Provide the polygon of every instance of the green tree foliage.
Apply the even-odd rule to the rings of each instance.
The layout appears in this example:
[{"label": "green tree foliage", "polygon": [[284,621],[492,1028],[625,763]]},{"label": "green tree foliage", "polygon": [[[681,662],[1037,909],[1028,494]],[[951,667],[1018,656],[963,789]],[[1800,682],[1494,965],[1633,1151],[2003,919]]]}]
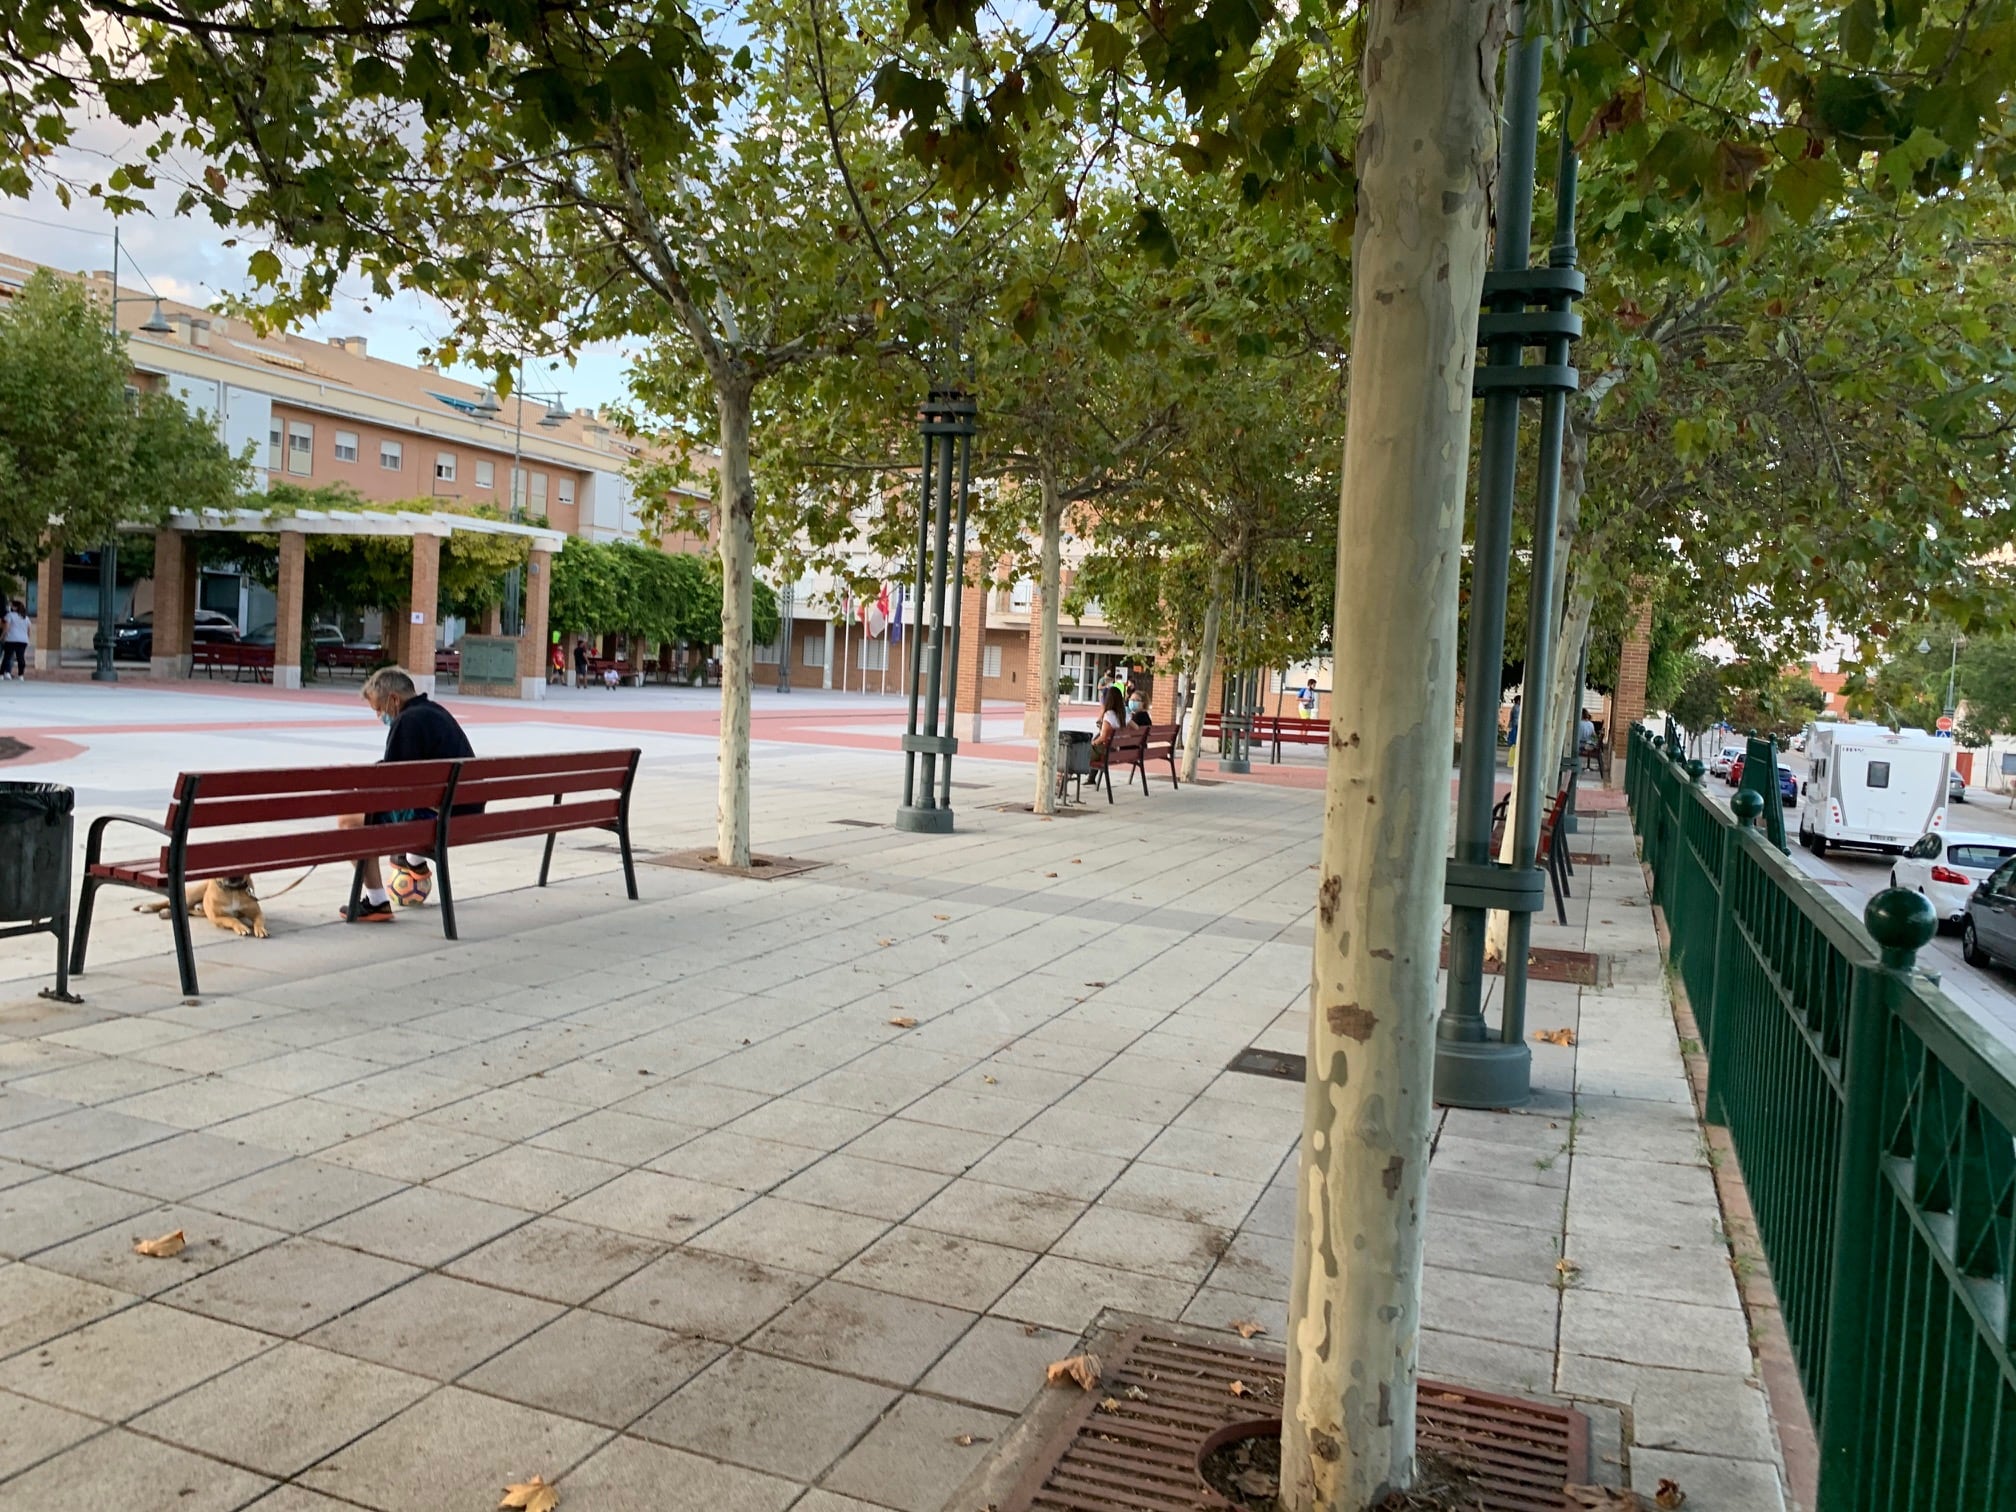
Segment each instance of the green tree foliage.
[{"label": "green tree foliage", "polygon": [[28,576],[38,561],[56,551],[92,549],[111,537],[120,524],[156,524],[172,509],[228,508],[246,482],[247,468],[224,449],[209,419],[190,413],[173,395],[151,391],[129,398],[132,370],[123,339],[111,332],[107,311],[79,282],[39,270],[0,311],[0,573]]},{"label": "green tree foliage", "polygon": [[1933,728],[1937,718],[1947,710],[1949,686],[1956,705],[1956,737],[1967,746],[1987,745],[1994,737],[2016,734],[2016,637],[2002,630],[1962,639],[1951,622],[1932,621],[1901,627],[1872,659],[1851,667],[1846,691],[1850,716],[1898,727]]},{"label": "green tree foliage", "polygon": [[1765,661],[1732,663],[1723,673],[1728,722],[1739,731],[1784,738],[1796,733],[1824,710],[1826,697],[1802,669],[1784,669]]},{"label": "green tree foliage", "polygon": [[[668,553],[635,543],[598,543],[575,538],[553,559],[549,623],[558,631],[586,634],[626,632],[648,643],[678,643],[710,647],[719,643],[722,631],[722,594],[719,561],[681,553]],[[782,620],[775,592],[759,580],[753,598],[755,640],[765,643],[776,640]]]}]

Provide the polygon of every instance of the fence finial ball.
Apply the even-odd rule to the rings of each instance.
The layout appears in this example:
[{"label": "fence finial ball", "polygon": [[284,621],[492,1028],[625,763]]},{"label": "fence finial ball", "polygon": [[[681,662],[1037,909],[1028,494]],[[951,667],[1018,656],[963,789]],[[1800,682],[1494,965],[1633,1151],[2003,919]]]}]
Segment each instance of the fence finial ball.
[{"label": "fence finial ball", "polygon": [[1764,809],[1763,798],[1751,789],[1740,789],[1731,800],[1731,808],[1739,823],[1745,826],[1754,825],[1762,816]]},{"label": "fence finial ball", "polygon": [[1909,968],[1914,962],[1915,954],[1935,937],[1938,924],[1937,914],[1930,900],[1921,893],[1896,887],[1884,889],[1869,900],[1864,912],[1865,927],[1881,950],[1885,964]]},{"label": "fence finial ball", "polygon": [[1705,772],[1705,767],[1699,759],[1690,759],[1686,764],[1686,770],[1691,782],[1698,784],[1702,782]]}]

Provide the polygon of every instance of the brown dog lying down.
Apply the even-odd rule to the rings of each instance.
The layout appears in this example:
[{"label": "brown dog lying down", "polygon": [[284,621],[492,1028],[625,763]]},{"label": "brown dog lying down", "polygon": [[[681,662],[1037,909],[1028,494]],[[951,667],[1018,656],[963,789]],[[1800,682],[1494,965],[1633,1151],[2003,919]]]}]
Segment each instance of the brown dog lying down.
[{"label": "brown dog lying down", "polygon": [[[253,891],[251,879],[243,876],[213,879],[188,885],[185,906],[190,915],[201,915],[214,925],[240,936],[269,937],[260,901]],[[136,905],[135,911],[149,911],[164,917],[173,904],[165,900],[156,903]]]}]

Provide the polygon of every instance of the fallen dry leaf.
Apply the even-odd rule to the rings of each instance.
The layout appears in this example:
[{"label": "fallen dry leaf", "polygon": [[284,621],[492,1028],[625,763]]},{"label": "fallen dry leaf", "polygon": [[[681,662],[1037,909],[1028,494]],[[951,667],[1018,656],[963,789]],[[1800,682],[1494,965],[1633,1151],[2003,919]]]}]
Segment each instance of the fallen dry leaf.
[{"label": "fallen dry leaf", "polygon": [[1024,1324],[1022,1330],[1025,1336],[1033,1337],[1042,1331],[1039,1324]]},{"label": "fallen dry leaf", "polygon": [[133,1246],[135,1253],[152,1258],[170,1258],[182,1252],[187,1245],[184,1231],[179,1229],[154,1239],[138,1241]]},{"label": "fallen dry leaf", "polygon": [[1097,1356],[1088,1352],[1051,1363],[1046,1369],[1046,1384],[1074,1383],[1087,1392],[1095,1389],[1101,1379],[1101,1365]]},{"label": "fallen dry leaf", "polygon": [[951,915],[941,914],[934,914],[933,917],[935,921],[949,921]]},{"label": "fallen dry leaf", "polygon": [[1535,1031],[1532,1037],[1535,1041],[1561,1046],[1574,1046],[1576,1042],[1575,1029],[1564,1027],[1559,1029]]},{"label": "fallen dry leaf", "polygon": [[1231,1395],[1242,1398],[1252,1394],[1251,1390],[1241,1381],[1236,1379],[1230,1383],[1228,1390]]},{"label": "fallen dry leaf", "polygon": [[882,947],[890,947],[897,942],[892,938],[880,938],[877,943]]},{"label": "fallen dry leaf", "polygon": [[1557,1261],[1555,1268],[1558,1274],[1568,1280],[1578,1274],[1581,1268],[1577,1262],[1565,1257]]},{"label": "fallen dry leaf", "polygon": [[1101,1400],[1096,1407],[1098,1411],[1111,1414],[1119,1412],[1121,1404],[1118,1399],[1110,1396]]},{"label": "fallen dry leaf", "polygon": [[1044,872],[1045,878],[1056,878],[1059,874],[1054,871]]},{"label": "fallen dry leaf", "polygon": [[526,1482],[507,1486],[498,1505],[499,1509],[521,1509],[525,1512],[550,1512],[558,1506],[559,1498],[556,1490],[538,1475],[534,1475]]},{"label": "fallen dry leaf", "polygon": [[983,1074],[983,1083],[990,1085],[994,1085],[998,1084],[997,1078],[989,1074]]},{"label": "fallen dry leaf", "polygon": [[1648,1512],[1650,1505],[1635,1491],[1595,1485],[1569,1485],[1563,1489],[1570,1507],[1587,1509],[1591,1512]]},{"label": "fallen dry leaf", "polygon": [[1138,1386],[1130,1384],[1125,1389],[1124,1395],[1130,1400],[1143,1401],[1148,1400],[1148,1394]]},{"label": "fallen dry leaf", "polygon": [[1251,1320],[1242,1320],[1231,1323],[1230,1328],[1238,1333],[1242,1339],[1250,1339],[1257,1335],[1265,1334],[1267,1331],[1263,1325]]},{"label": "fallen dry leaf", "polygon": [[968,1432],[956,1435],[952,1441],[959,1447],[971,1447],[977,1444],[991,1442],[990,1439]]},{"label": "fallen dry leaf", "polygon": [[1677,1482],[1669,1478],[1661,1478],[1658,1483],[1654,1498],[1655,1506],[1665,1512],[1672,1512],[1685,1504],[1687,1497]]},{"label": "fallen dry leaf", "polygon": [[1078,865],[1082,864],[1081,858],[1072,858],[1071,863],[1069,864]]},{"label": "fallen dry leaf", "polygon": [[891,1026],[906,1029],[916,1026],[917,1020],[913,1017],[905,1015],[898,1015],[888,1018],[887,1023]]}]

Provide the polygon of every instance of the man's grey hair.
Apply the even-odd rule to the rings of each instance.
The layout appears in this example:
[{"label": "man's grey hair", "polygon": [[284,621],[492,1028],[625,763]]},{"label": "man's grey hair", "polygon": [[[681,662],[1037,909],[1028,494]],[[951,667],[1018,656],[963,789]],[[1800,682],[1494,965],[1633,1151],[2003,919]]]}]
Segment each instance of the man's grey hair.
[{"label": "man's grey hair", "polygon": [[396,699],[402,702],[412,699],[418,690],[410,675],[402,668],[396,665],[382,667],[370,674],[362,686],[362,697],[375,705],[382,701]]}]

